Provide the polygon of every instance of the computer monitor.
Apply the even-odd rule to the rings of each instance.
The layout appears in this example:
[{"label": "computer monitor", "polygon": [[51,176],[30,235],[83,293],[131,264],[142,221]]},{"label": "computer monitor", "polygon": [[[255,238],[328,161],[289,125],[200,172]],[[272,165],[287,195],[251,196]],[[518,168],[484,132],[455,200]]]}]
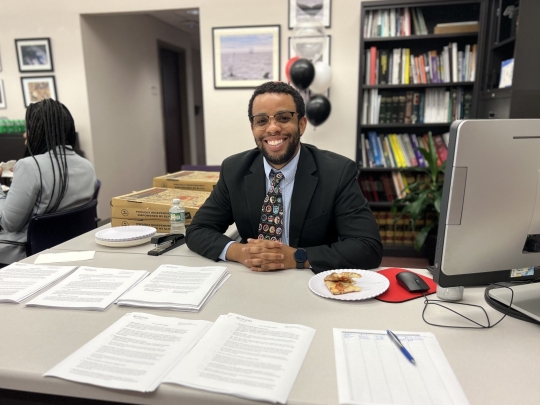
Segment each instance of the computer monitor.
[{"label": "computer monitor", "polygon": [[[536,280],[540,278],[540,243],[540,120],[518,119],[514,120],[470,120],[456,121],[451,125],[434,264],[432,269],[435,281],[442,287],[483,285],[498,282]],[[527,291],[526,308],[535,308],[540,322],[540,283],[536,283]],[[520,300],[515,289],[514,304]]]}]

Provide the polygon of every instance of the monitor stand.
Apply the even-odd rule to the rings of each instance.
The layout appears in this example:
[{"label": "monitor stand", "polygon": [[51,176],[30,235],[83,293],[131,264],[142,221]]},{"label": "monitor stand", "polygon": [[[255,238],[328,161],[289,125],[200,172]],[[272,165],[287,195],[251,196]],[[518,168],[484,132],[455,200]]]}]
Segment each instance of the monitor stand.
[{"label": "monitor stand", "polygon": [[[514,293],[511,308],[512,308],[540,322],[540,282],[536,282],[536,283],[517,285],[511,287]],[[509,306],[511,297],[511,293],[508,288],[499,288],[488,291],[489,296],[507,306]]]}]

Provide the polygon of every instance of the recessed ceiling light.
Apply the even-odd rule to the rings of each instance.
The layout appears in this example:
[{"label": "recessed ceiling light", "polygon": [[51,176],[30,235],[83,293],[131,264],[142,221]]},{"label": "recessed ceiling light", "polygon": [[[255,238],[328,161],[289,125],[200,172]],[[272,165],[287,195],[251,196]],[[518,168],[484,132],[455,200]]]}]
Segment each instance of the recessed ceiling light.
[{"label": "recessed ceiling light", "polygon": [[186,10],[186,13],[189,15],[199,15],[199,9],[190,9]]}]

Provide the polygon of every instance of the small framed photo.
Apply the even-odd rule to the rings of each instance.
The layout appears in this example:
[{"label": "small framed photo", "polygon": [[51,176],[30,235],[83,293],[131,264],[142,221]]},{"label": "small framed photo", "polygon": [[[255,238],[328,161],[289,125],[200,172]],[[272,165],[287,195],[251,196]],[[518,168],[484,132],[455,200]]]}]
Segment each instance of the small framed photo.
[{"label": "small framed photo", "polygon": [[280,81],[280,25],[271,25],[269,26],[225,27],[213,27],[214,85],[215,89],[227,89],[254,88],[267,81]]},{"label": "small framed photo", "polygon": [[21,77],[25,105],[27,108],[30,104],[49,98],[57,99],[55,80],[54,76],[41,76],[37,77]]},{"label": "small framed photo", "polygon": [[0,109],[4,109],[7,108],[7,104],[6,103],[4,87],[3,82],[4,81],[0,80]]},{"label": "small framed photo", "polygon": [[299,20],[303,19],[314,18],[321,21],[326,29],[331,27],[331,0],[289,0],[289,29],[293,29]]},{"label": "small framed photo", "polygon": [[[327,35],[325,39],[324,49],[322,54],[317,60],[313,60],[312,63],[315,63],[319,61],[322,61],[330,65],[331,45],[331,36]],[[290,59],[296,56],[298,56],[297,55],[292,44],[292,37],[289,37],[289,46],[288,59]]]},{"label": "small framed photo", "polygon": [[19,70],[21,73],[30,72],[53,72],[53,64],[50,40],[49,38],[34,38],[32,39],[16,39],[15,42],[16,47]]}]

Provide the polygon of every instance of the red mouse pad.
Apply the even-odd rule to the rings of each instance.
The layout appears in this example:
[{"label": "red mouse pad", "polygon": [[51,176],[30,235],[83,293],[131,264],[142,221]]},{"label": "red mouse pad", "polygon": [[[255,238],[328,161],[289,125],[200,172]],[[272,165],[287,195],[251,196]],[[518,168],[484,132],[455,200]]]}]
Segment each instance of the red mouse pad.
[{"label": "red mouse pad", "polygon": [[393,302],[391,303],[403,302],[417,298],[422,297],[423,294],[428,295],[436,292],[437,285],[432,279],[417,273],[429,286],[429,290],[423,293],[411,293],[406,290],[397,283],[396,276],[400,272],[409,270],[398,268],[389,268],[377,272],[389,279],[390,285],[388,289],[383,293],[375,298],[384,302]]}]

